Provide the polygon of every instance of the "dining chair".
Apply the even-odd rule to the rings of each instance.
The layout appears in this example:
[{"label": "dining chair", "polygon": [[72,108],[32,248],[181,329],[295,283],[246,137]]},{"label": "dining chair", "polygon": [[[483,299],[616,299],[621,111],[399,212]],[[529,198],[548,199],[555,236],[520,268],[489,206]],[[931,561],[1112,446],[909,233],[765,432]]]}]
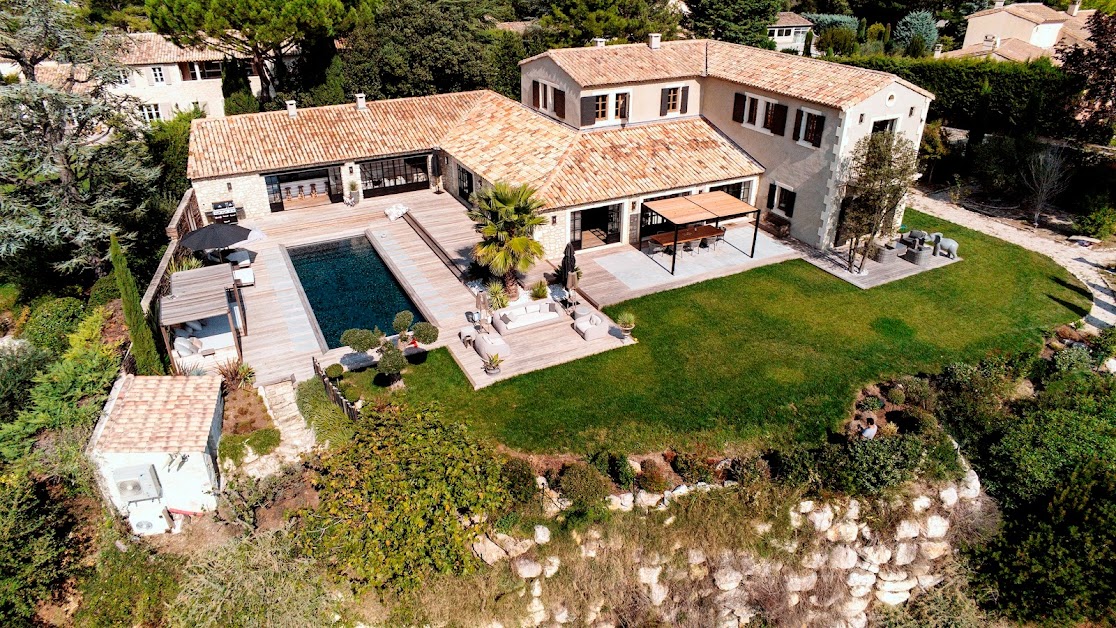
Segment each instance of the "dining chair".
[{"label": "dining chair", "polygon": [[285,188],[285,193],[287,201],[288,200],[292,199],[292,196],[291,189],[289,186]]},{"label": "dining chair", "polygon": [[694,253],[694,248],[692,242],[687,242],[683,244],[683,248],[681,249],[685,252],[689,252],[692,256]]},{"label": "dining chair", "polygon": [[725,232],[722,230],[720,233],[715,236],[714,241],[714,251],[716,248],[716,244],[719,242],[723,241],[725,238]]},{"label": "dining chair", "polygon": [[297,190],[298,188],[298,197],[303,199],[304,195],[304,186],[302,185],[298,185]]},{"label": "dining chair", "polygon": [[315,197],[317,194],[317,187],[315,183],[311,183],[310,186],[310,193],[311,197]]}]

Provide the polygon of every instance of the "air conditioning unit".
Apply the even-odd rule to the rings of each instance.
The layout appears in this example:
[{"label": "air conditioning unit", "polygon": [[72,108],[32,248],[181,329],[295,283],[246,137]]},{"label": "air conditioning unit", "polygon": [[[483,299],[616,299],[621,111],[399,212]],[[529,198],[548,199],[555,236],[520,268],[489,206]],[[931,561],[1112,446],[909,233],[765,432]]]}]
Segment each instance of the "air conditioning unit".
[{"label": "air conditioning unit", "polygon": [[134,533],[141,536],[166,533],[173,528],[173,521],[168,511],[160,504],[150,502],[132,506],[128,515],[128,521]]},{"label": "air conditioning unit", "polygon": [[141,465],[116,469],[113,474],[119,496],[126,503],[155,499],[161,497],[161,487],[153,465]]}]

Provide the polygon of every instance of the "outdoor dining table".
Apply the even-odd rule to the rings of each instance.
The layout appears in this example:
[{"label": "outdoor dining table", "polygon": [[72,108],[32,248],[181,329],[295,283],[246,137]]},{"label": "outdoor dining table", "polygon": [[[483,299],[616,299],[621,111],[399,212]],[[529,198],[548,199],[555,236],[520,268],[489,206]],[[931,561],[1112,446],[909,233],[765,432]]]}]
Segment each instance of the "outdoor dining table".
[{"label": "outdoor dining table", "polygon": [[724,228],[717,227],[710,225],[698,225],[684,228],[677,231],[677,239],[674,232],[667,232],[654,235],[649,238],[649,240],[660,246],[667,247],[675,246],[676,243],[682,243],[696,241],[723,235],[726,232]]}]

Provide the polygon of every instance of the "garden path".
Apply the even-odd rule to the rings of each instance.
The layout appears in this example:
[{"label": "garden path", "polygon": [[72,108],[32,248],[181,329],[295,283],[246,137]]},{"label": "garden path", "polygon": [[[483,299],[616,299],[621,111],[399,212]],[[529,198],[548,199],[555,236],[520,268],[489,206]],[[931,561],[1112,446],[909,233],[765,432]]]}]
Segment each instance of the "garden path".
[{"label": "garden path", "polygon": [[928,195],[920,191],[912,191],[910,198],[911,206],[922,212],[1004,240],[1049,257],[1066,269],[1086,285],[1092,294],[1093,302],[1092,309],[1084,319],[1086,326],[1093,329],[1116,326],[1116,296],[1108,283],[1116,278],[1105,268],[1116,261],[1116,251],[1084,248],[1064,239],[1056,239],[1045,234],[1027,230],[963,208],[947,200],[944,192]]},{"label": "garden path", "polygon": [[295,387],[289,380],[261,387],[262,393],[269,411],[281,437],[280,443],[275,451],[245,463],[242,469],[250,476],[261,478],[278,472],[284,465],[297,462],[302,454],[311,450],[316,444],[314,433],[307,425],[297,406]]}]

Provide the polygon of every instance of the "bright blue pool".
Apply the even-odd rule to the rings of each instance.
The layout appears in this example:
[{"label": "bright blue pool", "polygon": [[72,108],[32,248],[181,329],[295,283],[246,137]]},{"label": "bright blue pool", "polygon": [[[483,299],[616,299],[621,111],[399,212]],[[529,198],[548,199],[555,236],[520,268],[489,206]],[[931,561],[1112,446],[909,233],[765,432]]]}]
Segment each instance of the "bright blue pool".
[{"label": "bright blue pool", "polygon": [[364,235],[358,237],[290,248],[288,252],[304,292],[327,344],[331,349],[343,346],[339,338],[343,332],[352,328],[380,329],[389,334],[393,333],[392,322],[397,312],[409,309],[415,316],[416,322],[423,320],[420,313]]}]

